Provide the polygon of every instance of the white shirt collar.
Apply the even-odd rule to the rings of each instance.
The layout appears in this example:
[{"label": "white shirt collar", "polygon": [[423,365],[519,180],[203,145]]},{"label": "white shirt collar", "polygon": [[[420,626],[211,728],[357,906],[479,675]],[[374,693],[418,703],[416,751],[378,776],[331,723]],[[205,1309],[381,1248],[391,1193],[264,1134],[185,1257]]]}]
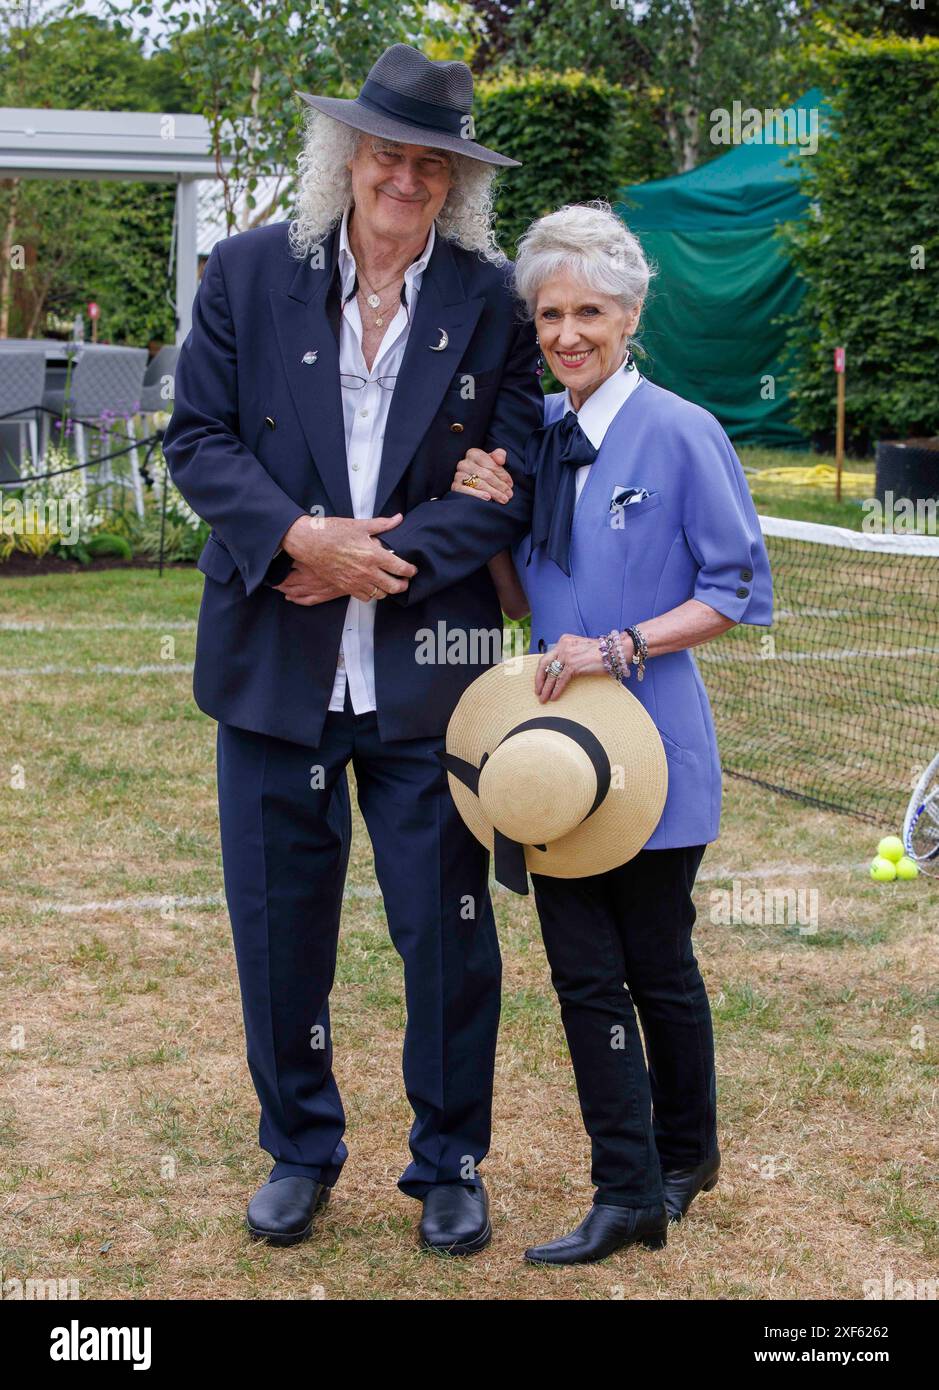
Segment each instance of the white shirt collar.
[{"label": "white shirt collar", "polygon": [[[343,301],[351,291],[356,275],[356,262],[348,239],[348,224],[350,208],[344,210],[340,226],[338,262],[341,280],[341,289]],[[406,268],[404,276],[405,290],[409,305],[411,300],[411,291],[420,289],[420,281],[433,251],[436,237],[435,224],[432,222],[422,254]]]},{"label": "white shirt collar", "polygon": [[[642,379],[638,370],[626,371],[621,368],[614,372],[592,393],[576,415],[579,425],[595,448],[599,449],[610,425],[624,403]],[[560,417],[574,408],[571,402],[569,390],[565,390]]]}]

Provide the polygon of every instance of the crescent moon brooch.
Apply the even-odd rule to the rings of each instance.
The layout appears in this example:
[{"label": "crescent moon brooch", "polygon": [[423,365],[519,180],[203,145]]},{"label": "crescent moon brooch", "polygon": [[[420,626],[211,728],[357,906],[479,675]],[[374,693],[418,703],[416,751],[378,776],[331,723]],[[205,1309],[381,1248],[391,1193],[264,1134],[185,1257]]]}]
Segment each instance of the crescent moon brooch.
[{"label": "crescent moon brooch", "polygon": [[430,345],[430,350],[438,352],[443,350],[448,346],[449,340],[447,332],[442,328],[437,328],[440,335],[440,342],[436,345]]}]

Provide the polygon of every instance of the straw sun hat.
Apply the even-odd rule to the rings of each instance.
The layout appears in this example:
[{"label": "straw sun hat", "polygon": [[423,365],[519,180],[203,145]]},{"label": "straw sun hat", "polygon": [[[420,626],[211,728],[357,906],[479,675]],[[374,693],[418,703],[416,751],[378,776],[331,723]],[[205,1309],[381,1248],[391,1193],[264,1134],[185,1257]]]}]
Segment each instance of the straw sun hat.
[{"label": "straw sun hat", "polygon": [[603,873],[632,859],[646,843],[661,817],[667,794],[667,766],[664,746],[653,721],[636,697],[605,674],[577,675],[557,701],[540,703],[533,684],[540,656],[532,655],[488,669],[465,690],[450,719],[441,760],[448,771],[450,789],[459,813],[476,838],[493,853],[496,880],[516,892],[528,893],[527,871],[562,879]]}]

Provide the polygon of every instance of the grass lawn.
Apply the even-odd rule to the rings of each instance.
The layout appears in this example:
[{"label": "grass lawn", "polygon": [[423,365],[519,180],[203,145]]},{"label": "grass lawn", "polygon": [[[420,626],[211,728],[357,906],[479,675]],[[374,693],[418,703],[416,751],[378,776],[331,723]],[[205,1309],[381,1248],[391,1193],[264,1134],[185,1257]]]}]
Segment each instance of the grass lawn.
[{"label": "grass lawn", "polygon": [[[190,686],[200,574],[115,571],[0,581],[0,683],[5,739],[0,795],[4,842],[0,918],[3,1043],[0,1059],[0,1259],[4,1278],[77,1278],[82,1298],[583,1299],[638,1298],[863,1298],[865,1280],[935,1280],[937,1268],[935,1099],[939,1064],[935,936],[939,881],[876,885],[865,873],[877,839],[865,826],[726,779],[722,838],[707,850],[697,888],[696,948],[712,1001],[718,1052],[719,1124],[724,1166],[718,1188],[698,1201],[663,1253],[629,1250],[596,1267],[537,1271],[520,1262],[524,1245],[567,1232],[590,1202],[589,1162],[563,1033],[531,903],[500,890],[494,897],[506,969],[491,1154],[483,1170],[492,1195],[495,1241],[480,1257],[458,1262],[420,1253],[414,1241],[419,1205],[396,1191],[411,1116],[399,1072],[403,1017],[401,965],[389,941],[365,832],[357,819],[333,1008],[336,1067],[348,1114],[349,1164],[312,1242],[279,1251],[247,1240],[243,1208],[271,1165],[257,1145],[257,1105],[244,1058],[240,1003],[221,879],[214,778],[214,725],[194,708]],[[818,891],[818,932],[804,933],[797,924],[721,925],[712,897],[734,886]]]},{"label": "grass lawn", "polygon": [[[243,1053],[242,1018],[219,860],[213,723],[195,708],[190,687],[200,573],[113,570],[0,582],[0,651],[6,752],[1,780],[0,983],[4,1022],[0,1066],[0,1277],[78,1279],[82,1298],[860,1298],[867,1280],[935,1280],[939,1249],[935,1134],[938,882],[875,885],[866,874],[877,836],[867,826],[726,777],[721,839],[707,849],[697,885],[696,949],[710,994],[717,1037],[722,1177],[661,1252],[630,1250],[590,1269],[537,1270],[521,1264],[521,1248],[575,1226],[590,1200],[589,1163],[564,1036],[530,900],[495,891],[505,971],[492,1153],[486,1165],[496,1235],[491,1248],[467,1262],[419,1253],[413,1232],[420,1208],[393,1185],[406,1160],[410,1113],[399,1070],[404,1021],[400,963],[388,937],[364,828],[357,816],[333,1009],[336,1067],[349,1121],[350,1160],[314,1241],[282,1252],[246,1240],[243,1207],[270,1167],[257,1144],[257,1105]],[[819,456],[740,448],[759,512],[859,528],[872,461],[848,461],[845,500],[836,504],[831,489],[760,477],[776,468],[834,463]],[[736,885],[737,892],[786,890],[817,904],[817,931],[764,913],[756,924],[725,924],[719,907]]]},{"label": "grass lawn", "polygon": [[874,459],[844,459],[841,500],[836,502],[834,481],[806,485],[793,480],[771,480],[761,475],[775,469],[835,470],[835,457],[831,455],[741,445],[736,451],[748,475],[752,495],[758,512],[763,514],[860,530],[865,513],[861,505],[862,498],[874,497]]}]

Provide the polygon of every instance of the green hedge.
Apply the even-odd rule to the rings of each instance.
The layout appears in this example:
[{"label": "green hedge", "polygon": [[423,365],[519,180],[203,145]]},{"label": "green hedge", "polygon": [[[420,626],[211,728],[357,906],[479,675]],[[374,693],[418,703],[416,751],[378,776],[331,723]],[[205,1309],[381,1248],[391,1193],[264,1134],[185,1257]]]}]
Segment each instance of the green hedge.
[{"label": "green hedge", "polygon": [[476,132],[478,140],[523,162],[521,168],[507,170],[500,180],[496,204],[496,231],[499,245],[513,258],[517,241],[532,220],[565,204],[603,197],[612,201],[622,184],[659,176],[664,167],[660,136],[647,101],[640,102],[603,80],[575,72],[559,74],[534,70],[519,74],[508,72],[476,84]]},{"label": "green hedge", "polygon": [[[863,449],[878,439],[939,433],[939,40],[910,41],[894,39],[851,40],[832,56],[828,85],[833,109],[831,136],[822,138],[816,156],[803,159],[805,186],[816,207],[806,220],[783,231],[797,269],[808,284],[798,320],[789,333],[792,365],[787,382],[794,394],[795,422],[818,439],[833,429],[835,389],[831,352],[836,345],[847,348],[846,408],[849,437]],[[915,246],[923,247],[924,269],[911,266]]]}]

